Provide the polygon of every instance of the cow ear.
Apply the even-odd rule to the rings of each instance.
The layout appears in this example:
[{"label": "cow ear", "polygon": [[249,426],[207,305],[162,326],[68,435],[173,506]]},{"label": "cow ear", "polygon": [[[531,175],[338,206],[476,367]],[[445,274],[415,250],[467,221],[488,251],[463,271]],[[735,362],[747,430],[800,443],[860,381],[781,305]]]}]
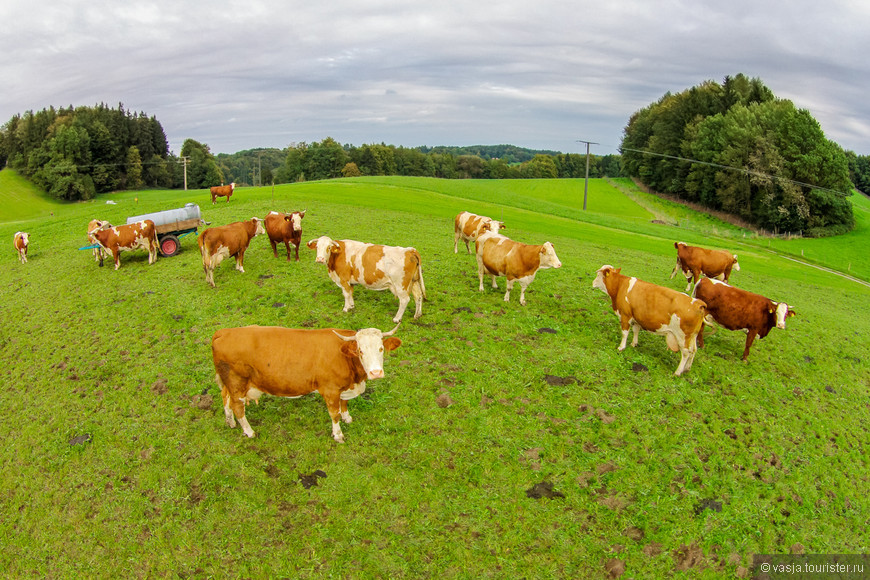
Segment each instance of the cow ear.
[{"label": "cow ear", "polygon": [[341,347],[341,351],[344,356],[348,358],[359,358],[359,352],[358,347],[356,341],[349,341],[343,343]]},{"label": "cow ear", "polygon": [[396,349],[402,344],[401,340],[395,337],[389,337],[383,341],[383,344],[385,351],[391,351]]},{"label": "cow ear", "polygon": [[619,269],[612,270],[613,273],[618,274],[621,272],[621,268],[617,268]]},{"label": "cow ear", "polygon": [[329,249],[332,251],[338,251],[340,248],[340,246],[338,242],[334,241],[330,244]]},{"label": "cow ear", "polygon": [[318,240],[315,239],[311,240],[306,244],[309,249],[316,249],[317,245],[317,241]]},{"label": "cow ear", "polygon": [[787,317],[791,317],[796,315],[796,312],[790,308],[789,308],[788,312],[786,316]]},{"label": "cow ear", "polygon": [[506,229],[506,225],[502,223],[503,224],[501,224],[499,229]]}]

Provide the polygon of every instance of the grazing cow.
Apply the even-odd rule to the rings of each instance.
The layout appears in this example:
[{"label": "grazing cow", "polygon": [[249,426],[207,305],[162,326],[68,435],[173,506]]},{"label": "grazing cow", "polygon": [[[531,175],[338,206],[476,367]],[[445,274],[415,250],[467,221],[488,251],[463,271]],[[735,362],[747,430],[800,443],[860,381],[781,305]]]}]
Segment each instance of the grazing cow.
[{"label": "grazing cow", "polygon": [[[113,257],[116,271],[120,266],[120,252],[141,249],[148,251],[148,261],[150,265],[157,261],[158,243],[155,225],[152,220],[147,219],[133,223],[114,227],[106,221],[93,220],[89,223],[95,226],[89,232],[89,239],[93,239],[107,255],[111,253]],[[99,265],[103,267],[103,257],[102,252],[99,257]]]},{"label": "grazing cow", "polygon": [[13,237],[13,244],[18,254],[19,261],[20,260],[22,264],[27,262],[27,251],[29,243],[29,234],[25,232],[16,232]]},{"label": "grazing cow", "polygon": [[630,329],[634,331],[632,346],[636,348],[640,329],[664,335],[670,350],[681,353],[681,360],[675,372],[676,377],[691,368],[697,348],[696,341],[702,330],[707,309],[704,302],[674,290],[625,276],[609,265],[604,265],[597,272],[593,287],[601,290],[610,297],[614,313],[620,318],[622,337],[618,350],[624,351]]},{"label": "grazing cow", "polygon": [[216,382],[221,389],[227,425],[235,427],[237,418],[246,437],[256,436],[245,416],[245,407],[249,401],[257,401],[263,393],[294,399],[316,391],[323,397],[332,420],[332,435],[336,442],[343,443],[344,438],[339,421],[352,422],[347,401],[362,394],[366,388],[366,381],[384,378],[383,353],[398,348],[402,341],[392,336],[399,326],[385,333],[373,327],[357,331],[330,329],[296,329],[254,326],[220,329],[213,335],[212,346]]},{"label": "grazing cow", "polygon": [[505,275],[507,279],[506,286],[507,290],[504,297],[505,302],[510,301],[510,293],[515,282],[519,282],[521,290],[520,304],[525,306],[525,290],[534,280],[538,269],[558,268],[562,265],[556,254],[552,243],[546,242],[542,245],[528,245],[514,241],[494,231],[485,230],[475,241],[478,267],[479,291],[484,291],[483,279],[486,273],[492,277],[492,288],[497,288],[496,277]]},{"label": "grazing cow", "polygon": [[229,202],[230,198],[234,191],[235,182],[234,182],[229,185],[214,186],[210,188],[212,203],[215,204],[216,202],[216,198],[224,196],[227,198],[227,202]]},{"label": "grazing cow", "polygon": [[347,312],[354,308],[353,285],[359,285],[374,290],[390,290],[399,300],[399,308],[392,322],[400,322],[410,301],[409,291],[414,298],[416,308],[414,318],[419,318],[422,314],[422,302],[426,295],[419,252],[413,248],[370,244],[351,240],[333,240],[325,235],[307,242],[308,249],[316,250],[316,262],[327,264],[329,277],[341,288],[345,301],[343,311]]},{"label": "grazing cow", "polygon": [[198,243],[200,250],[207,283],[215,288],[213,274],[215,269],[226,257],[236,257],[236,269],[244,273],[243,261],[245,252],[252,238],[265,232],[263,221],[255,216],[249,220],[205,229],[198,237]]},{"label": "grazing cow", "polygon": [[497,233],[506,226],[502,223],[485,216],[481,216],[464,211],[456,216],[454,225],[455,233],[454,253],[458,253],[458,244],[460,240],[464,241],[469,255],[471,252],[469,245],[469,241],[474,242],[483,231],[484,225],[492,223],[489,230]]},{"label": "grazing cow", "polygon": [[[97,244],[96,239],[91,234],[91,232],[99,228],[104,224],[108,224],[109,228],[112,225],[100,220],[94,219],[89,222],[87,231],[88,233],[87,237],[90,244]],[[93,254],[96,262],[102,262],[104,255],[103,248],[99,246],[93,249]]]},{"label": "grazing cow", "polygon": [[305,214],[305,210],[286,214],[272,211],[265,217],[265,230],[268,235],[274,256],[277,258],[277,244],[284,243],[287,250],[287,261],[290,261],[290,242],[295,246],[296,261],[299,261],[299,247],[301,242],[302,230],[301,221]]},{"label": "grazing cow", "polygon": [[[774,326],[780,329],[785,329],[786,319],[797,314],[785,302],[777,303],[761,295],[733,287],[723,282],[710,279],[701,279],[695,287],[693,295],[707,304],[708,316],[721,326],[730,330],[745,330],[747,334],[742,360],[747,361],[750,348],[756,337],[765,338]],[[699,333],[699,346],[703,347],[703,333]],[[707,323],[711,324],[708,317]]]},{"label": "grazing cow", "polygon": [[703,274],[711,278],[718,278],[728,282],[732,268],[736,271],[740,270],[737,256],[727,251],[706,249],[687,245],[681,241],[674,244],[678,252],[676,265],[670,277],[672,280],[678,271],[682,271],[687,279],[686,293],[690,290],[693,284],[697,284],[699,277]]}]

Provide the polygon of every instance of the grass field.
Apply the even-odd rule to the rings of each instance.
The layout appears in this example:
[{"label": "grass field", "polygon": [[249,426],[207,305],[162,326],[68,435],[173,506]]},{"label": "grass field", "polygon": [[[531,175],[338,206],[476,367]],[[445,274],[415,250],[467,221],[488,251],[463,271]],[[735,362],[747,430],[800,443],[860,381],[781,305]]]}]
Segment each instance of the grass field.
[{"label": "grass field", "polygon": [[[1,224],[0,283],[5,300],[0,319],[0,373],[5,385],[0,413],[0,490],[0,567],[11,577],[297,577],[596,578],[623,567],[627,578],[746,576],[754,553],[867,553],[870,349],[870,288],[770,253],[765,240],[702,234],[729,226],[674,227],[650,223],[655,215],[604,181],[591,182],[588,212],[582,212],[583,181],[480,182],[398,178],[362,178],[237,190],[231,201],[212,206],[205,191],[126,191],[88,203],[59,206],[53,217]],[[127,216],[179,206],[199,202],[205,219],[217,225],[277,210],[304,209],[303,241],[321,235],[416,247],[422,254],[428,299],[417,322],[408,313],[397,334],[404,344],[385,360],[385,376],[349,405],[355,422],[342,426],[347,444],[334,443],[325,404],[317,395],[296,400],[265,397],[246,412],[257,439],[226,427],[211,362],[210,337],[219,328],[253,324],[295,327],[389,328],[398,303],[392,295],[357,289],[355,312],[341,313],[342,295],[305,247],[298,263],[274,258],[264,236],[253,240],[241,275],[227,261],[215,272],[216,289],[207,287],[193,236],[182,238],[182,253],[149,266],[145,252],[124,253],[120,270],[97,267],[85,246],[85,226],[94,216],[122,224]],[[738,249],[742,269],[731,280],[737,285],[789,303],[799,315],[754,345],[747,364],[740,361],[745,335],[721,330],[710,336],[683,378],[672,377],[679,359],[659,337],[644,333],[637,348],[617,353],[620,331],[604,294],[591,288],[596,269],[606,262],[649,281],[683,290],[684,280],[669,280],[677,241]],[[504,290],[479,293],[474,256],[453,252],[452,217],[463,209],[505,220],[511,238],[528,243],[553,242],[564,267],[540,272],[527,292],[527,306],[502,301]],[[836,255],[853,255],[852,273],[867,267],[867,216],[854,236],[820,241],[818,263],[836,267]],[[10,245],[13,232],[24,229],[33,236],[29,264],[19,264]],[[813,247],[777,242],[769,248],[794,255]]]}]

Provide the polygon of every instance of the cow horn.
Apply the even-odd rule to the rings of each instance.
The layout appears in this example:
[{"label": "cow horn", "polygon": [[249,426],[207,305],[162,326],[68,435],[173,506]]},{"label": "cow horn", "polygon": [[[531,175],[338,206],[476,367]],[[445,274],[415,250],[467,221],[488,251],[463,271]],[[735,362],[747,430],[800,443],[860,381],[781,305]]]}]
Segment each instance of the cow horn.
[{"label": "cow horn", "polygon": [[351,337],[347,337],[340,334],[333,329],[334,334],[344,341],[345,341],[349,342],[357,340],[355,336]]},{"label": "cow horn", "polygon": [[399,322],[392,330],[388,332],[382,333],[382,337],[388,337],[393,335],[399,327],[400,323]]}]

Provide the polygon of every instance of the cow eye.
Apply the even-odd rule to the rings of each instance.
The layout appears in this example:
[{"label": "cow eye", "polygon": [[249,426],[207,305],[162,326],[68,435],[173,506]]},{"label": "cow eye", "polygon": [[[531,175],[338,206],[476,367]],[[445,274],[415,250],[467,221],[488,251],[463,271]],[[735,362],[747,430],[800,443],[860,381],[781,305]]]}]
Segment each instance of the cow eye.
[{"label": "cow eye", "polygon": [[380,348],[379,352],[384,352],[384,350],[383,346],[381,347]]}]

